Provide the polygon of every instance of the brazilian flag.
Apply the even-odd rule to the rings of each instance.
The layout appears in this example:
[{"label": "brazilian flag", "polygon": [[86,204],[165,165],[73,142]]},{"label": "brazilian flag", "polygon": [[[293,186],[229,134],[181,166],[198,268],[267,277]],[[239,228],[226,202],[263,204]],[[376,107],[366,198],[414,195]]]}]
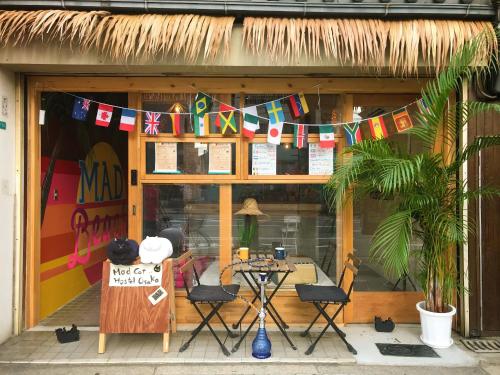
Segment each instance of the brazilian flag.
[{"label": "brazilian flag", "polygon": [[211,110],[213,102],[211,97],[203,93],[199,92],[196,96],[193,104],[191,109],[191,113],[196,117],[202,117],[208,112]]}]

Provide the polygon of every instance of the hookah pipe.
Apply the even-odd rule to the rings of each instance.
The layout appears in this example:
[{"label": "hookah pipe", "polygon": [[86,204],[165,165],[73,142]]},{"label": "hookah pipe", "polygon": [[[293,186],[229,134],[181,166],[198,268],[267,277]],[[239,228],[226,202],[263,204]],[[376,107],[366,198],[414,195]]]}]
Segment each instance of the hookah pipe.
[{"label": "hookah pipe", "polygon": [[[266,301],[265,290],[265,286],[269,281],[264,272],[259,272],[259,278],[258,282],[260,286],[260,290],[261,296],[260,295],[261,304],[260,309],[258,308],[251,302],[244,297],[230,292],[224,288],[222,281],[222,276],[227,269],[235,265],[248,264],[251,268],[253,263],[258,262],[269,261],[265,258],[256,258],[250,260],[233,263],[223,268],[219,276],[219,280],[221,287],[225,293],[242,300],[257,312],[259,319],[259,327],[255,338],[252,343],[252,356],[259,359],[265,359],[271,357],[271,343],[267,335],[265,327],[265,320],[266,314],[265,307]],[[258,268],[267,267],[266,265],[253,265],[253,266]]]}]

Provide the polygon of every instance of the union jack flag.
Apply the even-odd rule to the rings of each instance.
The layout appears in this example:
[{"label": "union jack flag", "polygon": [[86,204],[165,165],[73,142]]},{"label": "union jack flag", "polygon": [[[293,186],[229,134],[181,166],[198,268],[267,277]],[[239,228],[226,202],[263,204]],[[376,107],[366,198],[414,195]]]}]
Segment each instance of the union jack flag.
[{"label": "union jack flag", "polygon": [[158,135],[159,132],[158,128],[160,124],[160,113],[152,112],[146,112],[146,119],[145,121],[146,127],[144,131],[147,134],[154,135]]},{"label": "union jack flag", "polygon": [[84,108],[87,112],[88,111],[90,107],[90,103],[91,103],[89,99],[84,99],[82,104],[83,110]]}]

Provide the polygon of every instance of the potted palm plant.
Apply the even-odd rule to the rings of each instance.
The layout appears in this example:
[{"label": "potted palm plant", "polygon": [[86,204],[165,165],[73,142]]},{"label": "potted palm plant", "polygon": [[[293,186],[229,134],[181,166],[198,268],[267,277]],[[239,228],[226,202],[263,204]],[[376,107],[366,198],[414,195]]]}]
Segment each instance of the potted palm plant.
[{"label": "potted palm plant", "polygon": [[412,238],[419,237],[421,248],[417,255],[418,278],[426,299],[416,305],[421,317],[422,334],[421,340],[428,345],[438,348],[448,347],[452,344],[451,333],[452,318],[456,310],[452,305],[457,287],[457,276],[456,251],[465,240],[470,229],[459,213],[467,199],[498,194],[497,190],[491,188],[469,191],[460,176],[461,167],[475,154],[484,148],[500,144],[500,135],[477,138],[465,148],[456,147],[456,141],[464,126],[471,117],[488,110],[500,111],[500,105],[469,101],[449,105],[449,96],[459,88],[463,79],[470,79],[484,69],[485,64],[478,64],[478,57],[484,58],[493,51],[483,49],[484,38],[489,35],[484,35],[462,47],[451,59],[448,66],[423,90],[422,97],[428,108],[419,114],[415,126],[407,131],[424,145],[423,152],[415,153],[399,149],[388,139],[366,140],[345,149],[342,161],[324,188],[331,208],[344,203],[347,197],[377,196],[381,199],[392,199],[396,206],[391,214],[378,225],[370,245],[370,257],[383,265],[385,271],[392,276],[401,277],[409,273],[410,245]]}]

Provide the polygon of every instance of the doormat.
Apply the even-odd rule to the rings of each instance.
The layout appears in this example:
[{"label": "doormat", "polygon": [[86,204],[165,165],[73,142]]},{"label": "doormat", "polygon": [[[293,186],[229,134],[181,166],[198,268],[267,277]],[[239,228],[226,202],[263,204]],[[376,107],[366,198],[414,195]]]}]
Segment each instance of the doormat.
[{"label": "doormat", "polygon": [[500,353],[500,341],[491,339],[463,339],[459,340],[464,344],[465,347],[474,352],[479,353]]},{"label": "doormat", "polygon": [[394,344],[376,343],[376,345],[382,355],[392,356],[409,357],[429,357],[438,358],[440,357],[431,347],[424,345]]}]

